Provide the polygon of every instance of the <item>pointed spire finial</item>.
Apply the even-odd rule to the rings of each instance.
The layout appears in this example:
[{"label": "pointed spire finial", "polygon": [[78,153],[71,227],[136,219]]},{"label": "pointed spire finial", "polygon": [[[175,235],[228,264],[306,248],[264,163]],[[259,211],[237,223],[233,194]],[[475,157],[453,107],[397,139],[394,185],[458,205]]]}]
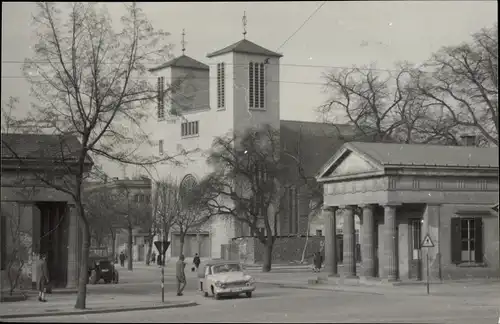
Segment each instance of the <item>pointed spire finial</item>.
[{"label": "pointed spire finial", "polygon": [[185,41],[185,29],[183,29],[182,32],[182,38],[181,42],[182,48],[182,53],[184,56],[186,42]]},{"label": "pointed spire finial", "polygon": [[244,11],[244,14],[242,19],[243,29],[243,33],[244,39],[246,39],[247,29],[246,30],[247,22],[246,11]]}]

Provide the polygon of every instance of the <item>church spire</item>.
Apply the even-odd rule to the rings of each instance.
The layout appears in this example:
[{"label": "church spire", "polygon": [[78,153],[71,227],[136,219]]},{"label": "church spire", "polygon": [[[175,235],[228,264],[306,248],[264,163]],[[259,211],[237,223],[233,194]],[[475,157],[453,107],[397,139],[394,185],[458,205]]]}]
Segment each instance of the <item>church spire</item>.
[{"label": "church spire", "polygon": [[243,29],[243,33],[244,39],[246,39],[247,29],[246,30],[247,25],[247,21],[246,12],[245,10],[244,13],[242,20]]},{"label": "church spire", "polygon": [[181,42],[182,48],[182,54],[184,55],[186,49],[185,48],[186,43],[185,40],[185,29],[183,29],[182,32],[182,38]]}]

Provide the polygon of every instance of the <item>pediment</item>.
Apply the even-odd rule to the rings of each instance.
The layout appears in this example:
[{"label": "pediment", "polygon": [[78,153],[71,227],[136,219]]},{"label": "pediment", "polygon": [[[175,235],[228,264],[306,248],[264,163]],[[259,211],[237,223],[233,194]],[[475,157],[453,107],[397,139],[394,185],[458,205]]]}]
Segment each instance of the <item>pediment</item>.
[{"label": "pediment", "polygon": [[348,176],[354,176],[383,171],[383,167],[374,161],[358,152],[345,148],[336,154],[329,163],[328,163],[320,174],[319,179],[326,178],[332,178]]}]

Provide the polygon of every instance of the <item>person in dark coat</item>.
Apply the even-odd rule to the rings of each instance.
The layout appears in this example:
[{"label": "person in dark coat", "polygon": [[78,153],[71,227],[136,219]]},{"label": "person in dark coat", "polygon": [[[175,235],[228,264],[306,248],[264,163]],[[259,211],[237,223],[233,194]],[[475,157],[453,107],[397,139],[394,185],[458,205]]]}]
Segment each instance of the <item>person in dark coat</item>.
[{"label": "person in dark coat", "polygon": [[314,254],[313,261],[314,267],[313,271],[315,272],[319,272],[321,268],[321,262],[322,264],[321,256],[320,252],[315,252]]},{"label": "person in dark coat", "polygon": [[200,258],[198,253],[196,253],[193,259],[193,263],[195,267],[195,270],[198,271],[199,266],[201,262]]},{"label": "person in dark coat", "polygon": [[36,271],[37,279],[36,277],[37,286],[38,292],[39,290],[39,295],[38,300],[41,302],[46,302],[45,295],[46,291],[49,281],[49,276],[47,264],[46,260],[46,256],[45,254],[41,254],[39,259],[37,262],[36,267]]},{"label": "person in dark coat", "polygon": [[178,260],[176,263],[176,271],[177,291],[177,296],[181,296],[183,295],[183,291],[185,287],[187,282],[186,281],[185,268],[186,264],[184,261],[184,255],[180,255]]},{"label": "person in dark coat", "polygon": [[151,256],[151,262],[154,263],[156,262],[156,254],[154,251]]},{"label": "person in dark coat", "polygon": [[120,262],[121,267],[124,267],[125,258],[126,258],[125,254],[122,252],[124,251],[122,251],[119,256]]}]

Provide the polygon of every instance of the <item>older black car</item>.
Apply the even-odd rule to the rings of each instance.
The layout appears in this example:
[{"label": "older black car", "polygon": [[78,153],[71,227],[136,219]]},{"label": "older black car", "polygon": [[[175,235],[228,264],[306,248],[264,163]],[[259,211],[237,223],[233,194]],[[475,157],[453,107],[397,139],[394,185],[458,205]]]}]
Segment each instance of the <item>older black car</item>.
[{"label": "older black car", "polygon": [[119,275],[116,269],[112,260],[106,257],[96,256],[91,256],[89,259],[89,269],[88,273],[89,277],[89,282],[92,284],[96,284],[102,280],[106,283],[113,283],[117,284],[119,281]]}]

